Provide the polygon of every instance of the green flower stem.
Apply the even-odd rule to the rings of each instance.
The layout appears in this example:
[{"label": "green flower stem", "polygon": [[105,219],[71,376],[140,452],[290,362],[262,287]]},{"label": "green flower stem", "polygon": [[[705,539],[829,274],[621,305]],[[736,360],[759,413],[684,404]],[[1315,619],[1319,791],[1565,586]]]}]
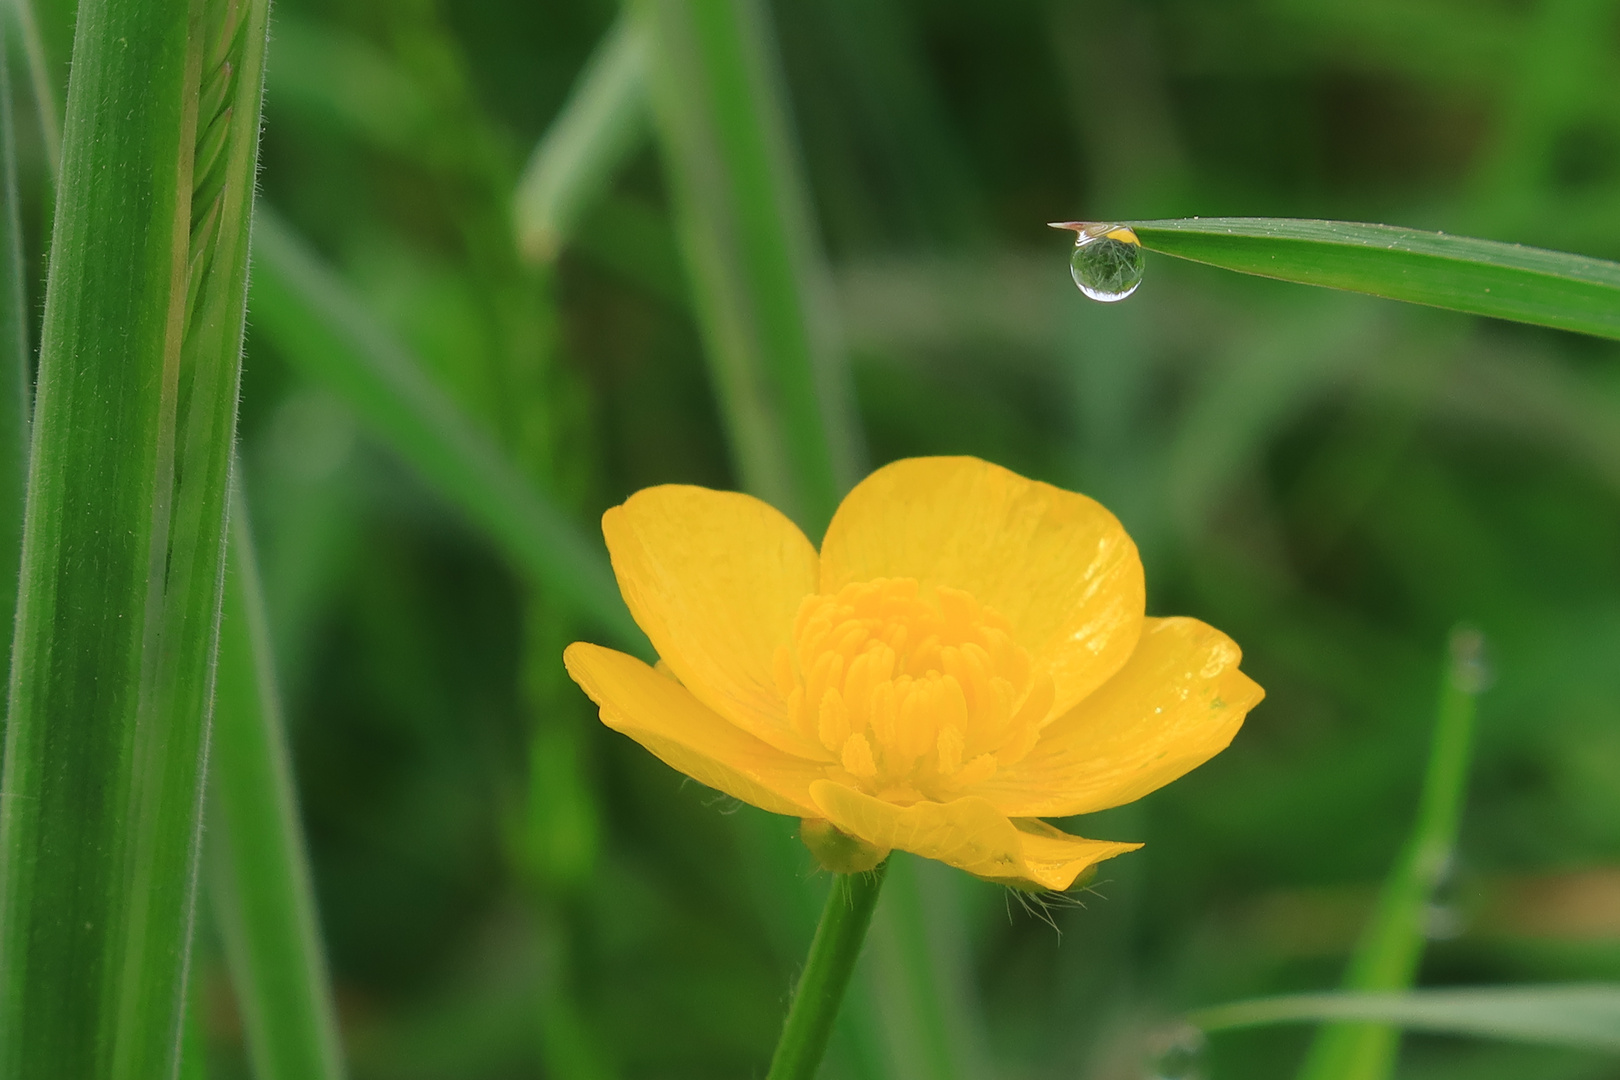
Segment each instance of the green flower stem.
[{"label": "green flower stem", "polygon": [[870,872],[834,875],[834,883],[821,916],[773,1058],[767,1080],[812,1080],[824,1055],[837,1013],[849,984],[874,911],[888,865],[886,861]]}]

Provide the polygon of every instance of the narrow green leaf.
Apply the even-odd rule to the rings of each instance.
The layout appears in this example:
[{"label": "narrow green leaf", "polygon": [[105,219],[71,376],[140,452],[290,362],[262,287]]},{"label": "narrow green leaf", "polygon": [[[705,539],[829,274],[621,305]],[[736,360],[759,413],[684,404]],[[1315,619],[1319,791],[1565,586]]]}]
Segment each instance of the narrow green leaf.
[{"label": "narrow green leaf", "polygon": [[1330,993],[1301,995],[1243,1001],[1199,1010],[1187,1015],[1187,1021],[1207,1032],[1285,1023],[1333,1021],[1363,1021],[1434,1033],[1464,1035],[1565,1046],[1620,1053],[1620,984],[1589,984],[1418,990],[1405,993]]},{"label": "narrow green leaf", "polygon": [[366,312],[339,280],[267,207],[259,207],[252,298],[256,326],[263,328],[307,377],[324,385],[347,402],[374,433],[409,461],[440,493],[492,536],[514,563],[626,646],[646,652],[645,638],[627,613],[602,549],[523,477],[428,379],[415,359]]},{"label": "narrow green leaf", "polygon": [[1372,295],[1451,310],[1620,339],[1620,264],[1556,251],[1375,224],[1270,218],[1194,218],[1130,223],[1145,249],[1244,273]]},{"label": "narrow green leaf", "polygon": [[[252,189],[256,170],[267,8],[266,3],[84,0],[78,11],[39,367],[0,816],[0,1077],[146,1078],[172,1075],[177,1066],[196,879],[203,769],[213,692],[227,484],[234,440]],[[227,64],[232,84],[221,100],[229,132],[211,168],[195,171],[199,140],[219,118],[197,114],[200,86]]]},{"label": "narrow green leaf", "polygon": [[233,494],[220,640],[216,708],[209,779],[208,836],[209,891],[231,973],[256,1080],[337,1080],[344,1075],[336,1025],[270,649],[270,636],[245,504],[238,488]]},{"label": "narrow green leaf", "polygon": [[646,52],[636,20],[622,14],[584,68],[563,108],[540,141],[519,182],[514,205],[514,221],[519,248],[531,261],[553,260],[570,237],[583,212],[607,187],[615,170],[640,146],[647,133],[645,73]]},{"label": "narrow green leaf", "polygon": [[699,4],[689,0],[638,0],[633,10],[647,34],[652,110],[663,149],[698,320],[742,485],[819,537],[842,495],[861,473],[863,452],[846,363],[834,324],[830,280],[821,257],[805,187],[799,175],[764,4],[757,0]]},{"label": "narrow green leaf", "polygon": [[[1441,680],[1434,736],[1413,833],[1384,886],[1376,908],[1345,974],[1344,989],[1365,991],[1402,990],[1412,986],[1424,947],[1426,926],[1435,894],[1449,870],[1465,799],[1477,696],[1487,679],[1482,655],[1483,641],[1477,631],[1459,628],[1453,632]],[[1386,1080],[1392,1074],[1399,1041],[1398,1029],[1385,1025],[1335,1024],[1319,1031],[1300,1075],[1303,1080]]]},{"label": "narrow green leaf", "polygon": [[[4,21],[0,19],[0,616],[9,621],[15,614],[27,471],[32,370],[21,223],[18,202],[18,182],[13,105]],[[5,636],[5,650],[9,657],[10,635]]]}]

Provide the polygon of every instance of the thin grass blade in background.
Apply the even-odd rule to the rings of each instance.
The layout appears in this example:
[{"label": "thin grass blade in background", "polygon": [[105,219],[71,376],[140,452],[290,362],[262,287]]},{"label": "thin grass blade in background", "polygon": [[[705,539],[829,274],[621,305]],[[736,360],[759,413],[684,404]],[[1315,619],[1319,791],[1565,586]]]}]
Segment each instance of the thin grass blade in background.
[{"label": "thin grass blade in background", "polygon": [[442,164],[429,153],[427,136],[438,119],[428,94],[392,58],[363,37],[300,16],[296,9],[277,11],[274,52],[267,76],[270,100],[278,106],[289,103],[334,120],[365,137],[367,142],[413,160]]},{"label": "thin grass blade in background", "polygon": [[202,783],[213,689],[227,488],[235,430],[252,193],[256,173],[267,4],[210,0],[198,11],[176,0],[123,3],[89,0],[79,7],[44,319],[13,659],[0,832],[0,1076],[140,1079],[173,1074],[177,1066],[196,881]]},{"label": "thin grass blade in background", "polygon": [[208,891],[222,939],[256,1080],[341,1080],[344,1069],[276,683],[268,625],[245,504],[238,487],[233,493],[220,640],[216,708],[209,779],[207,857],[209,868]]},{"label": "thin grass blade in background", "polygon": [[531,260],[539,262],[554,260],[570,237],[582,214],[609,184],[616,168],[640,145],[647,133],[647,105],[645,80],[646,50],[637,20],[622,14],[600,44],[581,74],[566,104],[538,145],[520,181],[514,204],[514,221],[519,249]]},{"label": "thin grass blade in background", "polygon": [[56,92],[49,75],[44,43],[31,0],[12,0],[7,6],[26,57],[31,92],[35,105],[47,168],[54,180],[58,169],[61,151],[61,121]]},{"label": "thin grass blade in background", "polygon": [[698,318],[736,469],[744,488],[784,511],[818,540],[842,495],[863,471],[864,448],[856,423],[849,374],[834,320],[832,291],[798,166],[764,4],[751,0],[702,5],[688,0],[640,0],[632,9],[648,42],[652,111],[662,147]]},{"label": "thin grass blade in background", "polygon": [[1620,1053],[1620,984],[1586,984],[1415,990],[1404,993],[1332,993],[1297,995],[1233,1003],[1195,1011],[1186,1019],[1205,1033],[1283,1023],[1335,1021],[1359,1021],[1434,1033],[1520,1041]]},{"label": "thin grass blade in background", "polygon": [[1614,339],[1620,337],[1620,264],[1556,251],[1376,224],[1272,218],[1192,218],[1130,223],[1145,249],[1248,274],[1362,293],[1461,312],[1562,329]]},{"label": "thin grass blade in background", "polygon": [[[1488,679],[1480,634],[1461,627],[1452,633],[1441,683],[1434,736],[1413,833],[1389,878],[1346,974],[1343,988],[1352,991],[1385,991],[1408,989],[1415,980],[1436,893],[1448,872],[1465,801],[1477,697]],[[1327,1026],[1318,1033],[1300,1075],[1302,1080],[1386,1080],[1393,1072],[1399,1041],[1399,1029],[1386,1025],[1343,1023]]]},{"label": "thin grass blade in background", "polygon": [[542,496],[428,379],[409,353],[353,298],[335,275],[266,207],[260,206],[252,294],[255,325],[263,328],[307,377],[328,387],[349,405],[369,428],[413,465],[446,498],[460,507],[502,547],[510,559],[628,647],[646,652],[645,639],[624,606],[602,547]]},{"label": "thin grass blade in background", "polygon": [[[11,92],[6,21],[0,15],[0,616],[9,623],[15,612],[22,539],[29,444],[29,420],[32,409],[32,361],[29,326],[32,317],[27,300],[17,169],[14,106]],[[5,649],[9,658],[10,634],[4,635]]]}]

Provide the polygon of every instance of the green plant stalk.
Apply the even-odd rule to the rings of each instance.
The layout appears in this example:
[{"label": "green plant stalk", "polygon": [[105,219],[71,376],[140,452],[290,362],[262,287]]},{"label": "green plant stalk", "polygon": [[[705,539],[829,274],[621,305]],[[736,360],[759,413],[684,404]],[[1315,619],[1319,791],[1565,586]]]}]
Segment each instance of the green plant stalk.
[{"label": "green plant stalk", "polygon": [[819,538],[841,497],[862,473],[864,449],[857,426],[849,373],[835,325],[830,281],[819,250],[805,187],[799,175],[764,4],[757,0],[698,3],[691,0],[638,0],[633,9],[649,47],[649,82],[656,130],[660,137],[697,316],[738,475],[745,489],[773,504]]},{"label": "green plant stalk", "polygon": [[[51,1076],[123,1080],[172,1075],[177,1065],[194,899],[224,537],[225,492],[234,437],[252,188],[256,167],[266,3],[85,0],[78,12],[41,346],[0,812],[0,1078]],[[228,62],[233,73],[225,140],[211,168],[194,169],[199,138],[218,118],[197,115],[201,81]]]},{"label": "green plant stalk", "polygon": [[[20,566],[30,428],[32,367],[19,202],[14,113],[4,19],[0,17],[0,618],[14,619]],[[5,651],[9,655],[10,637],[5,637]]]},{"label": "green plant stalk", "polygon": [[1357,292],[1456,311],[1620,339],[1620,264],[1550,250],[1375,224],[1271,218],[1197,218],[1130,223],[1145,249],[1252,275]]},{"label": "green plant stalk", "polygon": [[[1465,799],[1477,699],[1484,682],[1481,639],[1476,631],[1457,629],[1451,636],[1449,657],[1441,680],[1434,737],[1413,832],[1384,886],[1371,919],[1346,972],[1343,989],[1357,991],[1403,990],[1412,986],[1425,943],[1425,925],[1433,898],[1449,869]],[[1392,1074],[1399,1043],[1399,1029],[1389,1025],[1347,1023],[1326,1026],[1317,1034],[1300,1075],[1302,1080],[1386,1080]]]},{"label": "green plant stalk", "polygon": [[256,326],[263,329],[308,378],[327,387],[354,409],[363,424],[415,467],[436,490],[493,538],[512,561],[566,603],[612,635],[620,645],[646,655],[651,650],[622,601],[602,548],[536,489],[425,375],[419,363],[352,297],[339,279],[268,207],[260,205],[256,239],[252,302]]},{"label": "green plant stalk", "polygon": [[[791,516],[812,538],[819,538],[841,498],[866,469],[847,364],[831,307],[831,291],[796,153],[765,5],[755,0],[696,3],[691,0],[639,0],[630,10],[644,25],[654,126],[660,140],[696,315],[741,486]],[[880,948],[860,970],[860,997],[876,1003],[880,993],[893,995],[893,1006],[860,1017],[851,1044],[859,1055],[884,1047],[924,1075],[945,1079],[952,1075],[929,1036],[962,1014],[950,1007],[942,986],[950,972],[931,979],[926,953],[899,940],[892,927],[922,924],[924,917],[914,891],[891,897],[873,935]],[[860,1063],[874,1073],[883,1068],[875,1058]]]},{"label": "green plant stalk", "polygon": [[208,890],[230,971],[256,1080],[339,1080],[344,1074],[334,1013],[271,654],[269,629],[244,500],[238,486],[233,492],[220,641],[215,717],[208,789]]},{"label": "green plant stalk", "polygon": [[596,49],[562,109],[537,146],[517,187],[513,214],[519,250],[533,262],[553,261],[571,236],[582,214],[605,191],[619,165],[642,144],[647,133],[645,74],[646,50],[637,20],[622,14]]},{"label": "green plant stalk", "polygon": [[880,1056],[894,1073],[927,1080],[979,1080],[994,1075],[981,1044],[982,1022],[960,959],[946,946],[945,937],[955,944],[963,940],[960,892],[970,879],[954,869],[907,854],[891,855],[883,903],[873,920],[863,965],[866,996],[884,1052]]},{"label": "green plant stalk", "polygon": [[767,1080],[812,1080],[820,1064],[874,912],[887,868],[887,861],[871,872],[835,876],[771,1062]]}]

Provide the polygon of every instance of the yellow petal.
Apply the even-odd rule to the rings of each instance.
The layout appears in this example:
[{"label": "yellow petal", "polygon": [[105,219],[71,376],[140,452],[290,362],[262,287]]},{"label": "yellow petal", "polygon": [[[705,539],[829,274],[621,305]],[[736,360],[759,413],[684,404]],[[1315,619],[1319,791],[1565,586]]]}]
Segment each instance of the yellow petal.
[{"label": "yellow petal", "polygon": [[1143,572],[1135,546],[1115,517],[1092,499],[1029,479],[969,456],[905,459],[880,469],[859,484],[842,503],[829,528],[821,552],[820,591],[830,593],[847,584],[882,577],[904,577],[966,591],[1011,622],[1016,641],[1052,674],[1056,693],[1053,715],[1060,715],[1118,671],[1130,655],[1140,631],[1144,609]]},{"label": "yellow petal", "polygon": [[877,847],[903,850],[952,865],[983,878],[1007,882],[1033,882],[1045,888],[1064,890],[1085,867],[1138,846],[1071,838],[1043,825],[1032,832],[1018,826],[983,799],[969,796],[946,803],[921,802],[905,808],[875,798],[833,781],[821,780],[812,784],[809,792],[824,817],[840,830]]},{"label": "yellow petal", "polygon": [[1123,669],[1086,701],[1049,724],[1028,756],[973,789],[1005,813],[1017,817],[1059,817],[1099,810],[1134,801],[1202,764],[1229,744],[1249,710],[1263,698],[1263,690],[1238,669],[1241,653],[1228,636],[1192,618],[1149,619],[1135,652]]},{"label": "yellow petal", "polygon": [[784,751],[830,760],[825,748],[795,733],[788,724],[786,704],[772,671],[776,649],[788,642],[791,624],[803,598],[816,590],[818,558],[812,545],[791,521],[764,502],[746,495],[677,484],[645,489],[603,515],[603,530],[621,590],[632,614],[666,664],[699,701],[757,737]]},{"label": "yellow petal", "polygon": [[634,657],[595,645],[576,643],[565,649],[564,660],[569,674],[599,706],[604,724],[635,739],[667,764],[703,784],[770,812],[798,816],[821,816],[808,795],[809,784],[825,775],[823,767],[776,749],[746,733],[698,701],[687,689]]}]

